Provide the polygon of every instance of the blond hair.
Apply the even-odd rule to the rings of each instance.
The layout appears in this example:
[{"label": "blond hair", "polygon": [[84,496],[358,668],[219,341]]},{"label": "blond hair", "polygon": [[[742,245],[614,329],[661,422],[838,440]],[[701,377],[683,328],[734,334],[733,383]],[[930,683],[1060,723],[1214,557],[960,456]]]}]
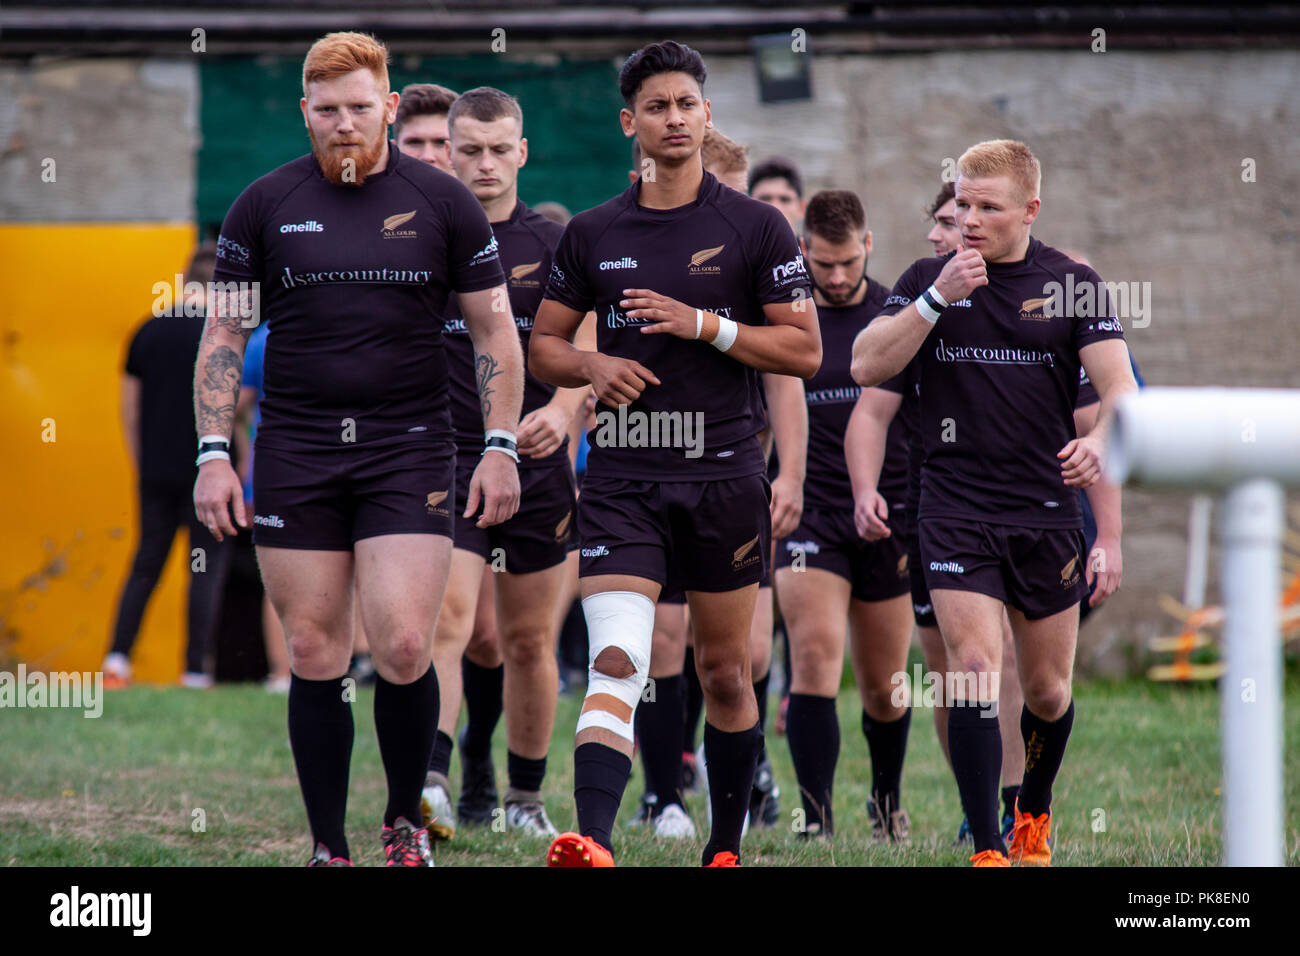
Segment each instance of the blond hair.
[{"label": "blond hair", "polygon": [[1012,140],[991,140],[979,143],[967,149],[958,160],[958,168],[960,176],[972,179],[1006,176],[1019,188],[1025,202],[1038,198],[1041,182],[1041,168],[1038,160],[1025,144]]},{"label": "blond hair", "polygon": [[303,65],[303,94],[306,98],[310,83],[335,79],[360,69],[368,69],[374,76],[381,95],[387,95],[389,88],[388,64],[390,57],[386,46],[371,35],[354,32],[337,32],[326,35],[315,42],[308,52]]}]

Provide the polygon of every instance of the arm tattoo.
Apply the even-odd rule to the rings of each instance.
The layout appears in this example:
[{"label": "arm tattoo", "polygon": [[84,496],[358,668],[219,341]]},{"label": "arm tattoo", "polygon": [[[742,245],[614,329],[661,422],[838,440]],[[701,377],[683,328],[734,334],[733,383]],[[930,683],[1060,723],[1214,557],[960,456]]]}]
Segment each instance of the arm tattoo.
[{"label": "arm tattoo", "polygon": [[485,424],[492,411],[492,404],[490,396],[495,392],[490,383],[492,379],[501,374],[499,363],[490,353],[481,353],[476,356],[476,380]]},{"label": "arm tattoo", "polygon": [[212,342],[220,331],[246,340],[259,322],[258,290],[254,288],[240,288],[235,282],[211,284],[212,294],[208,300],[207,317],[204,334],[205,341]]},{"label": "arm tattoo", "polygon": [[213,434],[230,435],[240,390],[242,375],[242,361],[232,348],[223,345],[211,350],[195,368],[195,407],[197,428],[200,435]]}]

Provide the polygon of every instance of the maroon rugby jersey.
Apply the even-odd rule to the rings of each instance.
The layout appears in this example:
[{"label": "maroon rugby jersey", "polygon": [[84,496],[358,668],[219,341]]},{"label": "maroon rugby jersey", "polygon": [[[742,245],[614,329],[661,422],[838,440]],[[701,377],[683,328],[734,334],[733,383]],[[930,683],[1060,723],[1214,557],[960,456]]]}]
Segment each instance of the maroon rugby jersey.
[{"label": "maroon rugby jersey", "polygon": [[[989,285],[976,288],[968,297],[945,308],[916,355],[920,386],[920,434],[924,455],[921,470],[919,517],[943,517],[1040,528],[1078,528],[1082,525],[1078,493],[1064,484],[1056,453],[1076,436],[1073,421],[1081,380],[1078,350],[1094,341],[1123,337],[1123,329],[1104,293],[1087,314],[1049,316],[1043,300],[1051,295],[1052,282],[1078,289],[1085,282],[1103,290],[1097,273],[1032,237],[1023,260],[1012,263],[987,263]],[[949,257],[931,257],[915,261],[900,278],[885,303],[884,314],[897,314],[935,281]]]},{"label": "maroon rugby jersey", "polygon": [[[765,325],[764,304],[807,299],[811,308],[811,289],[798,243],[784,216],[774,207],[721,185],[706,172],[695,201],[674,209],[658,210],[639,206],[640,181],[604,204],[575,216],[565,229],[551,271],[546,296],[578,312],[597,312],[597,349],[603,354],[634,359],[654,373],[663,384],[647,386],[637,402],[619,409],[599,405],[597,427],[591,431],[587,475],[686,482],[764,473],[765,465],[756,436],[766,424],[766,414],[759,373],[705,342],[664,334],[643,335],[639,329],[654,320],[628,317],[620,303],[627,288],[647,289],[746,325]],[[658,437],[685,434],[668,426],[672,414],[702,423],[702,440],[689,447],[656,447]]]},{"label": "maroon rugby jersey", "polygon": [[[492,224],[507,285],[511,310],[518,328],[523,352],[526,358],[533,324],[551,266],[553,252],[563,232],[562,226],[518,201],[508,220]],[[474,346],[454,295],[448,300],[443,331],[448,366],[452,422],[458,448],[463,455],[477,456],[483,451],[484,425],[476,378]],[[537,379],[527,371],[525,361],[525,383],[521,416],[549,403],[557,388]],[[541,460],[520,455],[520,466],[568,464],[567,438],[555,452]]]},{"label": "maroon rugby jersey", "polygon": [[390,141],[387,167],[358,186],[338,186],[325,179],[313,155],[303,156],[254,181],[235,201],[222,224],[215,282],[260,282],[262,321],[274,322],[275,334],[268,338],[258,443],[270,447],[341,447],[349,418],[356,445],[404,434],[450,441],[446,364],[440,331],[448,293],[480,291],[504,282],[492,231],[478,201],[457,179],[403,154]]},{"label": "maroon rugby jersey", "polygon": [[[807,508],[853,510],[853,496],[844,449],[844,439],[850,416],[861,390],[850,375],[853,339],[879,313],[890,290],[868,277],[866,297],[862,303],[843,307],[818,305],[818,314],[823,350],[823,361],[817,374],[804,385],[810,421],[804,499]],[[903,508],[906,491],[907,459],[907,431],[905,422],[897,415],[887,433],[885,456],[876,488],[892,510]]]}]

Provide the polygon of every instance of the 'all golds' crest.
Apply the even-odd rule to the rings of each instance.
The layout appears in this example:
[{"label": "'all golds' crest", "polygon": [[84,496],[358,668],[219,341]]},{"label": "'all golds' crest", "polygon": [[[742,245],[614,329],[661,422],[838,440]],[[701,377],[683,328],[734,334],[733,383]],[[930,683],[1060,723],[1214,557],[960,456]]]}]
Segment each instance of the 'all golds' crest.
[{"label": "'all golds' crest", "polygon": [[1078,568],[1079,557],[1076,554],[1061,570],[1061,582],[1064,589],[1072,586],[1077,582],[1079,573]]},{"label": "'all golds' crest", "polygon": [[509,281],[515,285],[522,285],[535,287],[539,284],[537,279],[524,281],[526,277],[537,271],[541,264],[540,260],[534,263],[517,265],[510,270],[509,277]]},{"label": "'all golds' crest", "polygon": [[573,511],[569,511],[557,525],[555,529],[555,540],[558,542],[562,541],[569,527]]},{"label": "'all golds' crest", "polygon": [[398,228],[413,219],[417,213],[416,209],[407,212],[390,215],[384,219],[381,234],[385,238],[401,238],[414,237],[418,234],[414,229],[402,230]]},{"label": "'all golds' crest", "polygon": [[449,494],[447,490],[428,493],[426,500],[426,508],[429,514],[434,514],[447,515],[447,508],[439,507]]},{"label": "'all golds' crest", "polygon": [[758,560],[760,556],[755,549],[760,537],[756,536],[733,552],[733,570],[739,570],[753,563]]},{"label": "'all golds' crest", "polygon": [[1032,321],[1050,321],[1050,317],[1043,312],[1043,307],[1051,300],[1048,296],[1023,300],[1018,319]]},{"label": "'all golds' crest", "polygon": [[721,268],[717,265],[708,266],[704,265],[720,254],[725,249],[725,244],[715,247],[702,249],[691,255],[688,273],[693,275],[706,274],[720,274]]}]

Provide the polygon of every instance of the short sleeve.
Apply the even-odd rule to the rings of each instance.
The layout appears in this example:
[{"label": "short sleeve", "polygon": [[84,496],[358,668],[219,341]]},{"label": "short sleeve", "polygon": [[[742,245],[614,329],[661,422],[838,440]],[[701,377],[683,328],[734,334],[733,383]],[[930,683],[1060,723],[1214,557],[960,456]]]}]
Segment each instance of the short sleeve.
[{"label": "short sleeve", "polygon": [[900,276],[883,305],[880,314],[885,315],[893,315],[899,312],[913,301],[923,290],[919,273],[919,265],[923,260],[917,260]]},{"label": "short sleeve", "polygon": [[576,311],[584,313],[592,310],[595,305],[595,295],[587,279],[584,264],[585,245],[580,234],[579,219],[573,219],[566,227],[555,249],[544,298],[556,301]]},{"label": "short sleeve", "polygon": [[257,206],[256,184],[244,190],[231,206],[223,222],[217,244],[214,281],[241,280],[245,281],[262,280],[263,254]]},{"label": "short sleeve", "polygon": [[450,226],[447,239],[448,269],[451,290],[460,293],[471,293],[503,284],[506,280],[501,267],[497,240],[479,202],[459,181],[455,181],[453,189],[449,190],[449,216]]},{"label": "short sleeve", "polygon": [[811,299],[812,293],[811,282],[796,237],[782,214],[770,205],[762,204],[762,216],[755,231],[751,253],[754,271],[754,284],[759,302],[765,304]]},{"label": "short sleeve", "polygon": [[126,374],[139,378],[144,377],[146,364],[147,330],[150,322],[146,322],[134,333],[127,350],[124,368]]},{"label": "short sleeve", "polygon": [[1081,267],[1076,275],[1074,301],[1063,303],[1067,314],[1073,313],[1073,336],[1076,350],[1098,341],[1115,338],[1124,339],[1124,329],[1116,313],[1110,290],[1096,272],[1086,267]]}]

